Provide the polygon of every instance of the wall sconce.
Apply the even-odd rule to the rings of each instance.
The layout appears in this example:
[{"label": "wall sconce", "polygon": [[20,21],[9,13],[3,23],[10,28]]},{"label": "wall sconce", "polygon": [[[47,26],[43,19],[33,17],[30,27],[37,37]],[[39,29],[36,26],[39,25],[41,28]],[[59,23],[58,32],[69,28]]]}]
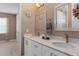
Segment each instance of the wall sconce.
[{"label": "wall sconce", "polygon": [[36,7],[40,8],[40,7],[44,6],[44,3],[36,3],[36,5],[35,3]]},{"label": "wall sconce", "polygon": [[26,16],[29,17],[33,16],[32,15],[32,13],[30,12],[26,12]]}]

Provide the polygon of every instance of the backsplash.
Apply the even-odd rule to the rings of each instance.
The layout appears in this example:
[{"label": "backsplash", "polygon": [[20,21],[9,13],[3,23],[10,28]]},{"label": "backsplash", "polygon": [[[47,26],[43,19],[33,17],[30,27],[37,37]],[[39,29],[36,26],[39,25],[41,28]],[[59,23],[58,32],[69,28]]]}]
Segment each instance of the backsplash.
[{"label": "backsplash", "polygon": [[67,34],[69,35],[69,38],[75,38],[79,39],[79,32],[77,31],[55,31],[54,30],[53,35],[61,36],[64,37],[66,33]]},{"label": "backsplash", "polygon": [[[60,41],[64,41],[64,43],[66,38],[65,37],[57,36],[51,36],[52,39],[55,39]],[[79,44],[79,38],[69,38],[69,42],[72,43],[74,43]]]}]

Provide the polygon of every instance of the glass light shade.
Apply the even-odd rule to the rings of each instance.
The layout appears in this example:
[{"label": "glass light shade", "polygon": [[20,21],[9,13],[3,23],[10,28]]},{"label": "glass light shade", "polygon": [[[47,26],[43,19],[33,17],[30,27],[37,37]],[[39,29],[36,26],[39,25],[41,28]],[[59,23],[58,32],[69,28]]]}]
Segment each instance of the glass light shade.
[{"label": "glass light shade", "polygon": [[40,7],[44,5],[43,3],[36,3],[36,7]]},{"label": "glass light shade", "polygon": [[40,4],[38,3],[36,3],[36,7],[40,7]]}]

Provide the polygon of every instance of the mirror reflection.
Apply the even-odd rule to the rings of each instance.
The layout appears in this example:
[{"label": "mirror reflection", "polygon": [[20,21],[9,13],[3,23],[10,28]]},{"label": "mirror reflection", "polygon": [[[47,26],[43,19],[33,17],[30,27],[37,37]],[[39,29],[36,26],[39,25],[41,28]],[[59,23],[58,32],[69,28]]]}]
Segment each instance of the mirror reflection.
[{"label": "mirror reflection", "polygon": [[75,3],[73,4],[72,5],[72,27],[73,31],[79,31],[79,4]]},{"label": "mirror reflection", "polygon": [[55,30],[58,31],[79,31],[79,4],[78,3],[75,3],[71,4],[63,4],[55,7],[57,8],[54,10],[56,10],[55,14],[56,13],[55,17],[56,15],[56,21],[55,19],[56,23],[55,21],[56,26],[55,24]]},{"label": "mirror reflection", "polygon": [[67,28],[67,4],[63,4],[65,5],[61,5],[56,8],[56,30],[66,30]]}]

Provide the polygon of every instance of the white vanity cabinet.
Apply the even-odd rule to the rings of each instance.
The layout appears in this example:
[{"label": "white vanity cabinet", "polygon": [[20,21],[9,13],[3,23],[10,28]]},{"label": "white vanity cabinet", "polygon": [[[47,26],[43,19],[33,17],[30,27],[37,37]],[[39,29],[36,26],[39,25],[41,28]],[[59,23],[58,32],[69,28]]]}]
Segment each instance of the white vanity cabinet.
[{"label": "white vanity cabinet", "polygon": [[45,56],[54,56],[54,50],[45,46],[43,46],[42,51],[42,55]]},{"label": "white vanity cabinet", "polygon": [[32,56],[41,56],[41,50],[42,52],[41,48],[42,50],[42,45],[36,42],[32,41],[31,44],[32,44],[31,47],[32,49],[31,50]]},{"label": "white vanity cabinet", "polygon": [[55,50],[54,51],[54,56],[70,56],[62,52]]},{"label": "white vanity cabinet", "polygon": [[64,52],[60,52],[52,48],[51,48],[44,46],[43,46],[42,50],[43,48],[42,53],[42,55],[45,56],[67,56],[69,55],[62,53]]},{"label": "white vanity cabinet", "polygon": [[27,56],[41,56],[41,47],[42,45],[31,40],[27,38],[24,38],[24,55]]},{"label": "white vanity cabinet", "polygon": [[31,40],[27,38],[24,38],[24,55],[27,56],[31,56],[32,55],[31,50]]},{"label": "white vanity cabinet", "polygon": [[24,41],[24,55],[27,56],[68,56],[68,55],[53,48],[48,47],[40,43],[34,41],[30,39],[25,38]]}]

